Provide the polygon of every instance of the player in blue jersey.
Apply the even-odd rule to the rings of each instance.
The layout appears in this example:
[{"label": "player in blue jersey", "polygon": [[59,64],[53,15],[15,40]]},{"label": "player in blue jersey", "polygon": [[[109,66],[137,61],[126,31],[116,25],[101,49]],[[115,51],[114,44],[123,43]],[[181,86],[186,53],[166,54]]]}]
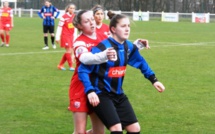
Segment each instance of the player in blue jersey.
[{"label": "player in blue jersey", "polygon": [[83,82],[85,89],[90,105],[95,112],[104,124],[110,131],[111,134],[123,134],[123,129],[127,130],[127,134],[140,134],[140,126],[137,119],[133,109],[127,97],[123,92],[122,85],[126,69],[127,64],[140,70],[144,76],[148,79],[159,92],[164,92],[165,88],[163,84],[156,79],[155,73],[151,69],[145,60],[140,54],[137,47],[132,43],[128,40],[130,32],[130,22],[127,16],[120,14],[116,14],[111,20],[109,25],[112,36],[102,42],[92,49],[92,53],[96,53],[104,51],[107,48],[113,47],[116,50],[117,54],[113,59],[116,61],[109,61],[105,63],[97,65],[87,65],[81,64],[78,71],[80,80]]},{"label": "player in blue jersey", "polygon": [[[51,37],[51,41],[53,49],[56,49],[56,45],[54,43],[54,39],[55,41],[54,36],[55,38],[54,31],[54,25],[55,27],[54,19],[56,19],[59,15],[60,12],[59,11],[56,7],[53,6],[49,0],[45,0],[45,1],[44,5],[45,4],[38,13],[39,17],[43,19],[43,27],[44,39],[45,47],[43,47],[43,50],[45,50],[49,49],[48,44],[48,33],[50,33]],[[55,14],[56,11],[56,16]]]}]

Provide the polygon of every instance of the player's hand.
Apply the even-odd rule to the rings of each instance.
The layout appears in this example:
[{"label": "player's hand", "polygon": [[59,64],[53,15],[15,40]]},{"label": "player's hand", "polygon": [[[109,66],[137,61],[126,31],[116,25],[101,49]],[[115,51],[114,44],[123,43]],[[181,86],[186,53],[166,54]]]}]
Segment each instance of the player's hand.
[{"label": "player's hand", "polygon": [[107,54],[106,52],[108,60],[112,61],[116,61],[117,59],[117,55],[116,50],[112,47],[111,47],[107,49]]},{"label": "player's hand", "polygon": [[52,15],[51,19],[55,19]]},{"label": "player's hand", "polygon": [[92,92],[87,95],[87,96],[90,103],[93,107],[96,107],[100,102],[98,96],[95,92]]},{"label": "player's hand", "polygon": [[56,40],[56,44],[60,44],[60,41],[58,40]]},{"label": "player's hand", "polygon": [[163,84],[160,82],[158,81],[153,84],[153,85],[157,90],[157,91],[161,93],[162,92],[166,89],[165,88]]},{"label": "player's hand", "polygon": [[148,40],[144,39],[139,39],[139,40],[143,45],[144,43],[144,47],[147,49],[151,49],[150,48]]},{"label": "player's hand", "polygon": [[46,19],[45,15],[44,17],[43,15],[43,19]]}]

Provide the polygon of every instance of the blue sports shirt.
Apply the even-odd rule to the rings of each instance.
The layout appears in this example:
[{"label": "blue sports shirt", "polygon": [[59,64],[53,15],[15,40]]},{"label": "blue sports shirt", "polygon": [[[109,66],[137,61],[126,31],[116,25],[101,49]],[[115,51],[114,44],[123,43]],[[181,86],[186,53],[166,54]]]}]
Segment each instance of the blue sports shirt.
[{"label": "blue sports shirt", "polygon": [[[146,78],[150,80],[150,76],[151,77],[155,78],[155,75],[145,60],[140,54],[137,47],[127,40],[122,44],[121,44],[116,41],[111,37],[109,37],[109,38],[103,41],[95,47],[92,48],[92,53],[97,53],[103,51],[108,48],[112,47],[116,50],[117,54],[117,60],[115,61],[109,61],[105,63],[97,65],[87,65],[81,64],[78,69],[79,78],[82,82],[84,85],[85,89],[85,93],[87,94],[92,91],[94,91],[98,94],[102,92],[106,92],[116,94],[123,94],[123,91],[122,86],[124,77],[126,70],[126,65],[128,64],[131,66],[141,70],[142,73],[145,77]],[[89,76],[90,73],[90,78]]]},{"label": "blue sports shirt", "polygon": [[[50,18],[52,17],[57,18],[58,17],[60,13],[58,9],[55,7],[51,5],[50,7],[43,6],[39,12],[38,11],[38,16],[43,19],[43,15],[45,18],[43,21],[43,25],[46,26],[54,26],[54,19]],[[55,17],[54,15],[55,11],[57,13]]]}]

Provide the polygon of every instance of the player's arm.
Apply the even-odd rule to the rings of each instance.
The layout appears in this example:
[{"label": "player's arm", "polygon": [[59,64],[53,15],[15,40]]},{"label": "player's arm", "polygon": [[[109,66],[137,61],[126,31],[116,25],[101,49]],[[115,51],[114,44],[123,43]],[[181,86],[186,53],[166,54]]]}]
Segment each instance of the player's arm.
[{"label": "player's arm", "polygon": [[60,37],[62,33],[62,28],[65,23],[65,19],[62,17],[59,22],[57,29],[56,36],[55,35],[56,41],[56,42],[58,45],[60,41]]},{"label": "player's arm", "polygon": [[134,41],[133,44],[136,45],[139,50],[141,50],[145,48],[147,49],[151,49],[150,48],[148,41],[149,40],[143,39],[138,39]]},{"label": "player's arm", "polygon": [[93,65],[87,65],[81,64],[78,69],[78,74],[79,78],[82,82],[85,88],[84,87],[85,94],[86,94],[90,104],[93,106],[97,106],[100,102],[98,96],[97,96],[95,88],[93,87],[89,77],[90,72],[91,73],[95,66]]},{"label": "player's arm", "polygon": [[146,78],[150,81],[157,90],[157,91],[162,92],[166,89],[165,88],[164,85],[160,82],[158,80],[155,75],[155,74],[151,69],[146,61],[140,54],[137,47],[134,45],[130,45],[131,49],[130,47],[131,53],[129,55],[128,64],[136,68],[140,69],[142,73],[145,77]]},{"label": "player's arm", "polygon": [[60,13],[60,12],[56,7],[52,7],[54,8],[54,12],[56,12],[56,14],[54,18],[56,19],[56,17],[57,19]]},{"label": "player's arm", "polygon": [[11,8],[10,12],[11,22],[11,26],[14,27],[14,22],[13,15],[14,17],[13,13],[13,10]]},{"label": "player's arm", "polygon": [[95,52],[94,54],[88,51],[88,48],[87,50],[85,42],[81,41],[76,41],[73,46],[74,46],[75,57],[77,57],[81,63],[89,65],[95,64],[99,64],[107,62],[110,56],[109,56],[111,52],[110,53],[110,49],[106,49],[106,50],[101,52],[101,51],[98,50],[96,54]]},{"label": "player's arm", "polygon": [[43,16],[44,10],[43,6],[39,12],[38,10],[38,16],[42,19],[46,18]]}]

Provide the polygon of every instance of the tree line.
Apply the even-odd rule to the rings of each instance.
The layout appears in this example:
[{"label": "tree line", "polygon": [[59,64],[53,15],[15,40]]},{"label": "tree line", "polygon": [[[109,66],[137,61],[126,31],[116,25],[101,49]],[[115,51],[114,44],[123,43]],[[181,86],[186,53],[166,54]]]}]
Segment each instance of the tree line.
[{"label": "tree line", "polygon": [[[176,12],[189,13],[193,12],[206,13],[210,12],[211,13],[215,13],[215,0],[51,0],[52,4],[54,5],[61,10],[65,8],[66,5],[70,3],[74,3],[77,7],[77,9],[91,9],[94,5],[98,4],[103,6],[106,10],[112,10],[131,11],[139,11],[139,10],[143,11],[158,12],[163,12],[161,11],[168,12]],[[18,7],[23,8],[30,9],[28,8],[39,9],[42,7],[44,0],[18,0]]]}]

